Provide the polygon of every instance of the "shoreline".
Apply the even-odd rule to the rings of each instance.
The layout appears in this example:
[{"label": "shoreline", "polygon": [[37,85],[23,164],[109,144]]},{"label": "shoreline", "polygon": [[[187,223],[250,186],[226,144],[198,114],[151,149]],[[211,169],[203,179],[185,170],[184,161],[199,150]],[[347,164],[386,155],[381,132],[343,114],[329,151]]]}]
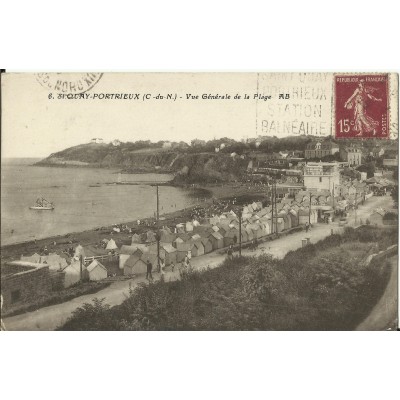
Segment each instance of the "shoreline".
[{"label": "shoreline", "polygon": [[[85,230],[49,236],[34,240],[30,239],[16,243],[0,245],[1,263],[20,259],[21,255],[30,255],[36,252],[39,253],[42,248],[47,247],[49,252],[61,253],[66,247],[75,246],[79,243],[83,246],[98,243],[103,239],[112,237],[120,247],[123,244],[131,244],[131,236],[135,233],[139,234],[154,228],[155,216],[140,218],[141,221],[150,225],[142,224],[138,226],[136,222],[131,220],[119,223],[118,225],[127,225],[132,229],[131,233],[124,232],[111,234],[113,225],[99,225]],[[246,203],[251,200],[259,200],[266,197],[261,193],[251,189],[249,192],[247,185],[207,185],[198,187],[189,185],[179,185],[178,187],[193,189],[193,193],[186,194],[192,197],[198,197],[202,200],[188,207],[170,212],[160,214],[160,226],[165,225],[169,225],[187,221],[192,211],[196,207],[206,207],[212,204],[213,200],[226,201],[236,198],[239,203]],[[56,241],[56,245],[52,244]]]}]

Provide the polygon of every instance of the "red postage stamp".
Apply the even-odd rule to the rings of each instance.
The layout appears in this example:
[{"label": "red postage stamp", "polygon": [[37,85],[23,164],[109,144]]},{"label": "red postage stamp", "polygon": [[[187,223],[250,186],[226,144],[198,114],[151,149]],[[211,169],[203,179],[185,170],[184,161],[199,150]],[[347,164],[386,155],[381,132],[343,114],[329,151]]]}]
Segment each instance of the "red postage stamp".
[{"label": "red postage stamp", "polygon": [[361,75],[335,75],[334,86],[335,116],[335,126],[336,138],[380,138],[385,139],[389,138],[389,83],[387,74]]}]

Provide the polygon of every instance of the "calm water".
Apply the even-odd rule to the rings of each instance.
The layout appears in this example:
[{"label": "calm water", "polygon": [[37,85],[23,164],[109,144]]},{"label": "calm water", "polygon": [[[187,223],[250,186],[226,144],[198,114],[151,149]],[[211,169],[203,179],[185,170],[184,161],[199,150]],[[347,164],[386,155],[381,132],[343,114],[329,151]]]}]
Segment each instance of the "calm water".
[{"label": "calm water", "polygon": [[[154,215],[156,207],[155,187],[144,184],[140,185],[105,185],[105,183],[118,181],[118,176],[115,171],[95,169],[87,169],[36,167],[26,165],[26,161],[3,164],[1,171],[1,244],[3,245],[55,235],[79,231],[115,223],[126,222]],[[159,188],[160,198],[160,213],[169,212],[186,207],[196,201],[183,190],[177,188],[165,186]],[[171,179],[171,175],[151,174],[124,174],[121,181],[144,182],[156,182],[167,181]],[[55,204],[55,211],[38,211],[30,210],[29,206],[33,205],[38,197],[43,197]],[[99,183],[100,187],[89,187]]]}]

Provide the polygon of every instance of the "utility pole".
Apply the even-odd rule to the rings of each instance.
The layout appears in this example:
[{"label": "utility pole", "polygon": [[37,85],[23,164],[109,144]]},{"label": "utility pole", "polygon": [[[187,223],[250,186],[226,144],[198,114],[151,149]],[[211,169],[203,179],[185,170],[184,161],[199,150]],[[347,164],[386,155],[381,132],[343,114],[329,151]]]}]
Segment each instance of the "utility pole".
[{"label": "utility pole", "polygon": [[312,195],[310,191],[310,195],[309,208],[309,225],[311,225],[311,199]]},{"label": "utility pole", "polygon": [[278,221],[277,204],[277,198],[276,183],[276,179],[274,179],[274,198],[275,216],[275,232],[277,235],[278,231]]},{"label": "utility pole", "polygon": [[83,256],[81,253],[79,257],[80,263],[80,280],[82,283],[83,277]]},{"label": "utility pole", "polygon": [[157,199],[157,242],[157,269],[159,273],[161,269],[160,264],[160,235],[159,216],[159,187],[160,186],[156,185]]},{"label": "utility pole", "polygon": [[239,222],[239,257],[241,257],[242,253],[241,254],[242,246],[242,233],[241,235],[242,229],[242,211],[239,207],[239,214],[238,212]]},{"label": "utility pole", "polygon": [[273,194],[273,182],[271,185],[271,199],[272,215],[271,232],[272,235],[274,232],[274,211]]}]

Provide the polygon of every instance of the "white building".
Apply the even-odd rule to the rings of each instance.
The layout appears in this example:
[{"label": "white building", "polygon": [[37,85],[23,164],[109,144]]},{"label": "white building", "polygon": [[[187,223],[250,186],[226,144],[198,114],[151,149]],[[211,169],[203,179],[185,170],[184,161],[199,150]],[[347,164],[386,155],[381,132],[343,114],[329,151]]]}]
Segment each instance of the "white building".
[{"label": "white building", "polygon": [[117,147],[121,145],[121,142],[117,139],[116,139],[111,142],[113,146]]},{"label": "white building", "polygon": [[338,167],[338,163],[314,163],[308,162],[304,168],[304,172],[303,176],[304,180],[304,185],[307,189],[311,189],[322,190],[324,189],[329,190],[332,194],[334,186],[340,184],[340,176]]},{"label": "white building", "polygon": [[91,143],[102,144],[103,144],[103,139],[101,138],[92,138],[91,141]]}]

